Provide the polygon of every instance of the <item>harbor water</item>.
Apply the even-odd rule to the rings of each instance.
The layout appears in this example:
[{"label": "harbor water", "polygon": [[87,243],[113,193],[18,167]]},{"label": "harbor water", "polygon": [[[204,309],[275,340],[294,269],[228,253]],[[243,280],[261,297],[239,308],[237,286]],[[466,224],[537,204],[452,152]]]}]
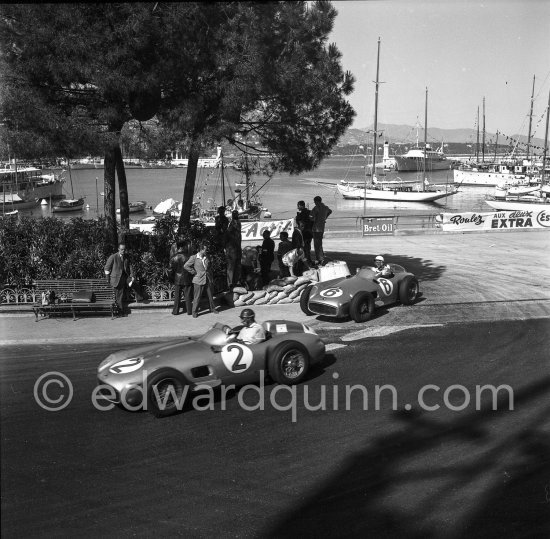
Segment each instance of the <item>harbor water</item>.
[{"label": "harbor water", "polygon": [[[251,178],[263,206],[271,212],[273,219],[287,219],[295,216],[297,201],[304,200],[309,207],[313,207],[313,198],[318,194],[333,211],[330,222],[333,227],[339,228],[354,224],[354,220],[363,215],[370,216],[434,215],[444,212],[457,213],[470,211],[481,212],[492,211],[484,202],[485,194],[492,194],[493,187],[461,187],[458,193],[432,203],[425,203],[382,201],[345,200],[336,190],[336,184],[342,180],[354,182],[365,182],[365,168],[361,162],[344,156],[327,158],[318,169],[295,176],[284,173],[276,173],[273,177],[255,176]],[[187,168],[128,168],[126,172],[129,198],[130,202],[141,200],[147,201],[146,211],[129,215],[133,222],[152,215],[152,210],[158,203],[169,198],[182,201]],[[20,211],[20,215],[29,215],[37,218],[52,216],[62,219],[81,218],[94,219],[103,214],[103,168],[71,170],[72,188],[68,173],[63,173],[66,180],[64,191],[68,198],[85,197],[85,208],[81,211],[60,214],[51,212],[50,204]],[[221,169],[198,168],[195,190],[195,201],[200,202],[203,208],[217,207],[222,203]],[[245,183],[244,174],[228,166],[224,171],[226,200],[235,197],[235,183]],[[453,170],[430,172],[426,175],[432,184],[444,185],[453,183]],[[422,172],[387,172],[385,179],[422,180]],[[382,180],[382,172],[377,175]],[[118,207],[118,187],[116,197]]]}]

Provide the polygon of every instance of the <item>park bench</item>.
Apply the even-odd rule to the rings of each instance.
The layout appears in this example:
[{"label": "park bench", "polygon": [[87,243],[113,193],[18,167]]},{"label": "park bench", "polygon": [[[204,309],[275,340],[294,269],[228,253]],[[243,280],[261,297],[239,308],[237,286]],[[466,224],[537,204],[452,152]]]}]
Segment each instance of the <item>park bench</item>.
[{"label": "park bench", "polygon": [[[35,284],[37,292],[38,302],[33,305],[33,311],[38,322],[39,316],[47,317],[71,313],[75,321],[78,313],[93,313],[110,312],[112,320],[120,310],[115,301],[114,290],[105,279],[54,279],[52,280],[36,280]],[[84,291],[93,292],[92,302],[79,302],[73,301],[73,295],[78,291]],[[45,305],[41,302],[42,294],[49,291],[54,291],[56,300]]]}]

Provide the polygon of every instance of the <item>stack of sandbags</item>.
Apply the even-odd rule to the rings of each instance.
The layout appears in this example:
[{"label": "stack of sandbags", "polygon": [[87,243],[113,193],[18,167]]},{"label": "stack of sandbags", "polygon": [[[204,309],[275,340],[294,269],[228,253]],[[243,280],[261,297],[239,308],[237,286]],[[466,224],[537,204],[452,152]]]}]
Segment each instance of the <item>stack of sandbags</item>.
[{"label": "stack of sandbags", "polygon": [[242,287],[235,287],[232,292],[228,293],[226,299],[228,302],[236,307],[255,305],[265,305],[295,303],[299,302],[302,291],[312,282],[317,281],[316,270],[309,270],[309,275],[304,274],[302,277],[287,277],[283,279],[277,279],[272,281],[261,290],[249,291]]}]

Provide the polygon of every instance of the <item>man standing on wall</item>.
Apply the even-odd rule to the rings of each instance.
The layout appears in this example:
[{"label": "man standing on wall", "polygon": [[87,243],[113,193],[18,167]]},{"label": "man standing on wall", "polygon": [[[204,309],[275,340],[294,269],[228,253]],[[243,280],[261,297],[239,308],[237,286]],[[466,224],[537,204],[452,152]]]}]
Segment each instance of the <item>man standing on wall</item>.
[{"label": "man standing on wall", "polygon": [[322,244],[326,221],[333,211],[322,202],[322,198],[319,196],[315,196],[314,201],[315,205],[311,212],[313,223],[313,228],[312,226],[314,248],[317,264],[322,265],[324,258],[324,253]]}]

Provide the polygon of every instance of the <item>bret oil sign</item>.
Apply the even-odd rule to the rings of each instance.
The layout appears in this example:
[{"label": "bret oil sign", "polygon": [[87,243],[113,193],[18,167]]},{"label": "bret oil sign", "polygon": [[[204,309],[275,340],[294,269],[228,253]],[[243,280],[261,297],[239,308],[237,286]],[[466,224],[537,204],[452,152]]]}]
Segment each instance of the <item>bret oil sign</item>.
[{"label": "bret oil sign", "polygon": [[394,229],[394,217],[363,217],[363,236],[378,235],[393,235]]}]

